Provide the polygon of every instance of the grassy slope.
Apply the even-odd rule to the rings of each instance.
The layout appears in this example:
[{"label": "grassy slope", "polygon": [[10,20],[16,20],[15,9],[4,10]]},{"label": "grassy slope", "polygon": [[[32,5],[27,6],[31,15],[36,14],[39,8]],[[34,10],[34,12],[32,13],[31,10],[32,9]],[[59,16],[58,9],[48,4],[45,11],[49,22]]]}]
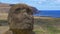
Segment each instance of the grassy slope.
[{"label": "grassy slope", "polygon": [[[52,18],[52,19],[39,19],[39,18],[38,19],[35,19],[35,25],[39,25],[41,28],[40,30],[42,29],[43,31],[42,31],[43,33],[46,33],[46,34],[60,34],[60,18]],[[41,31],[40,31],[41,32]]]},{"label": "grassy slope", "polygon": [[[47,17],[49,18],[43,17],[39,17],[41,18],[35,18],[34,23],[35,21],[34,30],[36,33],[37,34],[60,34],[60,18],[51,18]],[[6,23],[7,21],[7,13],[0,13],[0,23],[4,23],[2,22]],[[1,29],[0,28],[0,30],[1,30]]]}]

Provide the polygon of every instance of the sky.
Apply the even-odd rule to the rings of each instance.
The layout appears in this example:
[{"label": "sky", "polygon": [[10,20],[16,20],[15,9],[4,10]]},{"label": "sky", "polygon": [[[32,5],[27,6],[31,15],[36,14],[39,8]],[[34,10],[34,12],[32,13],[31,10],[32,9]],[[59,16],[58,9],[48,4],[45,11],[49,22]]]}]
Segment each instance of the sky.
[{"label": "sky", "polygon": [[60,0],[0,0],[0,2],[4,3],[15,4],[20,3],[24,3],[37,8],[39,10],[60,10]]}]

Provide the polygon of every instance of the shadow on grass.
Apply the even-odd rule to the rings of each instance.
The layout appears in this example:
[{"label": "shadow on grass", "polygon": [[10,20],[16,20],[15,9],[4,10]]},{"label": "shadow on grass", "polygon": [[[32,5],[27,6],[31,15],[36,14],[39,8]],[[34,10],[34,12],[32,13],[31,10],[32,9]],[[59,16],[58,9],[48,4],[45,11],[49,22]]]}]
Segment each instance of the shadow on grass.
[{"label": "shadow on grass", "polygon": [[0,26],[4,25],[8,25],[7,20],[0,20]]}]

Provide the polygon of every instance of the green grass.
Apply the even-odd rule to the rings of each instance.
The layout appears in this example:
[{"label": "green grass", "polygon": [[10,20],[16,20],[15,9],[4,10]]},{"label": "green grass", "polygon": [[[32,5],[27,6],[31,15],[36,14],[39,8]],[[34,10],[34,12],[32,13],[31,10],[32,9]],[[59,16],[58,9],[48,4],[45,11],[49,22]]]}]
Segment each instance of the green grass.
[{"label": "green grass", "polygon": [[40,29],[38,29],[40,30],[36,29],[33,31],[37,34],[43,34],[45,33],[48,34],[46,33],[51,34],[60,34],[60,29],[59,31],[56,27],[50,26],[48,26],[47,29],[48,32],[45,32]]},{"label": "green grass", "polygon": [[33,31],[37,34],[43,34],[45,32],[40,29],[36,29]]},{"label": "green grass", "polygon": [[7,20],[0,20],[0,26],[4,26],[8,25]]},{"label": "green grass", "polygon": [[[49,22],[49,25],[46,26],[48,32],[46,32],[43,28],[41,29],[38,28],[37,30],[35,27],[34,32],[37,34],[42,34],[46,33],[51,34],[58,34],[59,33],[60,34],[60,29],[59,31],[56,27],[52,26]],[[7,23],[7,21],[5,20],[0,20],[0,23]],[[36,24],[35,23],[35,25],[36,25]],[[43,29],[43,30],[42,31],[42,29]]]},{"label": "green grass", "polygon": [[[55,18],[57,19],[36,19],[35,26],[36,24],[39,25],[41,24],[42,26],[39,27],[45,26],[44,27],[48,30],[44,30],[44,28],[40,29],[41,28],[36,29],[36,27],[33,31],[37,34],[46,34],[44,33],[49,34],[60,34],[60,30],[52,25],[57,24],[59,24],[60,22],[60,17],[59,19]],[[0,23],[7,23],[7,20],[3,20],[5,19],[1,20],[0,19]]]},{"label": "green grass", "polygon": [[60,33],[60,29],[59,31],[56,27],[50,26],[48,24],[47,28],[50,34],[56,34]]},{"label": "green grass", "polygon": [[7,23],[7,20],[0,20],[0,23]]}]

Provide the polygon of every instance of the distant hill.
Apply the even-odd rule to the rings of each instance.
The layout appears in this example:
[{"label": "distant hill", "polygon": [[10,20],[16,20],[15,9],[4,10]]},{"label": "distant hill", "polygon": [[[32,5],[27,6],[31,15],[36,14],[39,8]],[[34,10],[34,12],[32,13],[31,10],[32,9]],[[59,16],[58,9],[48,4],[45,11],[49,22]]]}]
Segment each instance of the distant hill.
[{"label": "distant hill", "polygon": [[0,7],[10,7],[9,4],[5,3],[0,3]]},{"label": "distant hill", "polygon": [[[10,4],[4,3],[0,3],[0,13],[8,13],[10,8],[11,8],[12,5],[16,5],[14,4]],[[35,13],[36,14],[38,10],[34,7],[32,7]]]},{"label": "distant hill", "polygon": [[8,12],[11,6],[9,5],[11,4],[4,3],[0,3],[0,13],[7,12]]}]

